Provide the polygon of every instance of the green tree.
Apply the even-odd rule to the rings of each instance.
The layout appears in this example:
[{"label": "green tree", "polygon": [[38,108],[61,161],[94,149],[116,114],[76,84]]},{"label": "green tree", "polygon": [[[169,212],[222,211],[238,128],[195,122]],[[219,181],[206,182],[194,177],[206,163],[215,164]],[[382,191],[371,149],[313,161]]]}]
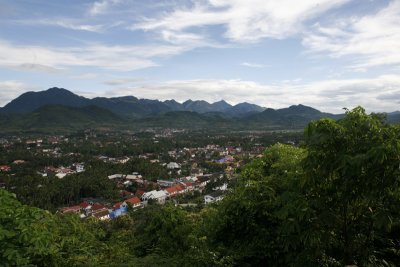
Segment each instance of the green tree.
[{"label": "green tree", "polygon": [[306,224],[301,225],[300,217],[304,222],[309,214],[306,201],[301,196],[299,184],[302,172],[301,163],[305,156],[305,150],[288,145],[276,144],[266,150],[262,158],[255,160],[246,166],[242,172],[242,177],[234,191],[230,194],[218,205],[214,208],[209,209],[210,213],[206,221],[204,233],[208,238],[210,248],[220,257],[218,261],[226,265],[243,266],[282,266],[293,260],[291,256],[296,255],[302,248],[298,233],[301,227],[306,228]]},{"label": "green tree", "polygon": [[361,266],[372,264],[387,264],[380,251],[381,247],[376,247],[377,240],[385,239],[393,223],[398,223],[399,199],[400,132],[398,127],[386,124],[383,117],[375,114],[367,115],[362,107],[357,107],[351,111],[347,111],[345,117],[338,121],[324,119],[311,123],[306,130],[306,143],[308,154],[304,162],[304,166],[306,173],[304,184],[309,204],[316,212],[316,217],[310,225],[314,231],[320,234],[320,243],[317,247],[325,249],[326,257],[337,260],[341,265],[354,264]]},{"label": "green tree", "polygon": [[0,261],[2,266],[56,266],[59,262],[58,251],[53,234],[51,230],[54,226],[51,222],[52,215],[48,212],[39,209],[26,206],[17,201],[14,195],[0,188]]}]

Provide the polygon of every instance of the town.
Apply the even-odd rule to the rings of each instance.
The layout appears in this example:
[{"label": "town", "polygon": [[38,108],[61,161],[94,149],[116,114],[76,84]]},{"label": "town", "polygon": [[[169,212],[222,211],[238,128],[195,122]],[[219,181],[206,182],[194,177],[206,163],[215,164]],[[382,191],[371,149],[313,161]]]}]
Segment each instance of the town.
[{"label": "town", "polygon": [[108,130],[97,131],[87,130],[68,135],[43,135],[5,136],[0,139],[0,186],[14,193],[25,203],[59,213],[76,213],[83,219],[93,217],[102,220],[110,220],[125,214],[130,210],[145,208],[149,205],[162,205],[169,202],[185,208],[200,209],[204,206],[221,200],[228,191],[234,187],[242,166],[256,157],[260,157],[268,144],[279,142],[298,144],[302,136],[297,132],[249,132],[225,133],[199,132],[176,129],[148,129],[143,131],[133,132],[115,132]]}]

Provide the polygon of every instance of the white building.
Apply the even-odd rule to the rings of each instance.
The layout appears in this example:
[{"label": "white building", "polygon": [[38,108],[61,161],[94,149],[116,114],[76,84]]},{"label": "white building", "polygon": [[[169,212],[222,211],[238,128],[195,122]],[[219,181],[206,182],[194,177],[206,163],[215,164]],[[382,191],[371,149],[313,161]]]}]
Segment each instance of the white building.
[{"label": "white building", "polygon": [[161,190],[160,191],[152,190],[154,191],[147,192],[143,194],[141,198],[142,198],[143,201],[147,201],[151,199],[154,200],[155,200],[160,204],[164,204],[167,197],[167,193],[165,191]]},{"label": "white building", "polygon": [[84,172],[85,171],[85,167],[83,163],[79,163],[75,165],[76,171],[78,173]]},{"label": "white building", "polygon": [[178,163],[174,162],[171,162],[167,164],[167,169],[180,169],[181,167]]},{"label": "white building", "polygon": [[216,191],[210,194],[204,196],[204,203],[207,204],[215,202],[222,200],[224,196],[223,197],[223,192],[219,190],[217,191]]}]

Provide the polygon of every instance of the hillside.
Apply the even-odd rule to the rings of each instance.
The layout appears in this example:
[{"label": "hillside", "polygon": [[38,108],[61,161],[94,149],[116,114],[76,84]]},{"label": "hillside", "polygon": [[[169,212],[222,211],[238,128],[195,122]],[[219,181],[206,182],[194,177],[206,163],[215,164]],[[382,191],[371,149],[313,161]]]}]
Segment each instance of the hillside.
[{"label": "hillside", "polygon": [[43,106],[50,105],[62,105],[74,107],[81,107],[85,106],[90,105],[90,100],[86,98],[77,95],[65,89],[55,87],[49,89],[45,91],[35,92],[28,92],[23,94],[17,98],[13,100],[1,109],[1,112],[6,113],[26,113],[31,112]]},{"label": "hillside", "polygon": [[0,114],[0,127],[5,131],[14,131],[18,130],[29,131],[43,131],[47,132],[62,131],[66,131],[82,129],[89,127],[93,128],[98,127],[114,125],[118,125],[122,123],[123,119],[108,110],[93,106],[87,106],[79,108],[59,105],[49,105],[40,108],[31,113],[21,114]]},{"label": "hillside", "polygon": [[[240,108],[241,104],[234,107],[222,100],[211,104],[202,100],[193,101],[189,100],[181,104],[174,100],[168,100],[163,102],[158,100],[143,99],[139,99],[133,96],[114,97],[110,98],[102,97],[98,97],[90,99],[77,95],[65,89],[54,87],[45,91],[35,92],[28,92],[23,94],[12,101],[2,108],[0,108],[0,113],[28,113],[47,105],[61,105],[73,107],[80,107],[92,105],[112,111],[114,113],[127,118],[142,118],[150,116],[162,114],[171,111],[193,111],[198,113],[217,112],[222,112],[232,117],[238,117],[243,115],[243,108]],[[264,109],[256,105],[246,106],[245,113],[252,112],[258,112]]]},{"label": "hillside", "polygon": [[173,128],[184,128],[188,129],[207,128],[213,128],[232,127],[234,120],[224,118],[218,114],[200,114],[196,112],[186,111],[172,111],[163,114],[142,119],[135,121],[135,125],[143,127],[150,127]]}]

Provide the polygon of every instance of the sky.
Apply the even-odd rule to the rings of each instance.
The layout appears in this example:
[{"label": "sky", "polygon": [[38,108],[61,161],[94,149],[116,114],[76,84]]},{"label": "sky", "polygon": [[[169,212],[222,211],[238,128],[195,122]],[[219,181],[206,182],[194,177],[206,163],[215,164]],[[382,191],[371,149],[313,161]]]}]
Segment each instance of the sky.
[{"label": "sky", "polygon": [[344,108],[351,108],[361,105],[370,112],[399,111],[400,95],[400,0],[176,0],[0,0],[0,107],[25,92],[45,90],[52,87],[61,87],[88,98],[99,96],[111,97],[131,95],[141,98],[165,100],[172,99],[182,102],[189,99],[213,102],[223,99],[232,104],[248,102],[271,108],[281,108],[299,104],[311,106],[326,112],[342,113]]}]

